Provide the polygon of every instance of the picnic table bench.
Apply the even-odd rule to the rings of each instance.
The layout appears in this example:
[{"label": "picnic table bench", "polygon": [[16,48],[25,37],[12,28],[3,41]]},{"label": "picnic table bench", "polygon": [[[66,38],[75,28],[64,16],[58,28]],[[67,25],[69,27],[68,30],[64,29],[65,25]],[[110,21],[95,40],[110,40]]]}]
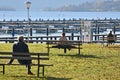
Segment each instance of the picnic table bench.
[{"label": "picnic table bench", "polygon": [[64,44],[66,45],[63,45],[57,46],[58,41],[59,42],[64,42],[62,41],[54,40],[50,40],[48,41],[47,42],[48,53],[50,53],[50,50],[51,48],[64,49],[64,53],[66,53],[66,49],[70,49],[68,50],[74,49],[78,49],[78,54],[80,54],[80,49],[82,49],[81,45],[82,47],[82,41],[68,40],[67,43],[68,41],[71,45],[71,46]]},{"label": "picnic table bench", "polygon": [[102,43],[104,46],[104,43],[107,43],[107,45],[114,43],[119,43],[120,41],[119,42],[119,37],[117,35],[119,34],[113,34],[113,37],[108,37],[108,35],[106,34],[94,34],[95,37],[98,37],[98,40],[95,40],[91,42],[98,43]]},{"label": "picnic table bench", "polygon": [[[39,77],[39,73],[40,75],[41,73],[44,78],[45,66],[53,66],[53,64],[48,64],[48,62],[44,63],[46,62],[42,62],[45,61],[49,60],[49,54],[47,53],[30,53],[30,55],[26,54],[17,53],[7,52],[0,52],[0,58],[1,62],[0,60],[0,66],[2,66],[2,73],[5,74],[5,66],[8,65],[19,65],[17,66],[21,65],[23,65],[16,62],[11,63],[13,64],[7,64],[8,61],[9,63],[10,58],[22,60],[28,60],[32,59],[33,65],[31,66],[37,66],[37,77]],[[40,68],[41,66],[42,70],[40,72]],[[7,59],[7,63],[6,61]],[[30,56],[32,57],[29,57]]]}]

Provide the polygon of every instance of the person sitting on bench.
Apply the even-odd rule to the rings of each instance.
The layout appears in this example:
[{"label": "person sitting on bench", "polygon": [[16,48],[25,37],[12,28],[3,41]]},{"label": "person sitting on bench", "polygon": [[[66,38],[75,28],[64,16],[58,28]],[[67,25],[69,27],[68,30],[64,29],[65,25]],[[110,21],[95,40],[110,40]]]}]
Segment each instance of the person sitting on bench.
[{"label": "person sitting on bench", "polygon": [[76,47],[74,46],[69,42],[68,41],[66,37],[64,32],[63,31],[62,35],[59,40],[61,42],[58,42],[56,46],[52,46],[52,47],[63,48],[64,49],[64,53],[66,53],[66,49],[71,50],[71,48]]},{"label": "person sitting on bench", "polygon": [[[13,53],[17,52],[22,54],[23,53],[29,54],[29,52],[28,45],[26,43],[25,45],[24,38],[25,37],[21,36],[18,38],[18,43],[15,43],[13,46]],[[21,60],[18,59],[18,62],[23,65],[27,65],[26,66],[28,69],[28,73],[29,75],[33,75],[33,74],[30,69],[31,69],[32,61],[33,60],[23,60],[19,59]],[[11,58],[8,64],[13,64],[11,63],[15,60],[12,58]],[[14,55],[13,56],[14,58]],[[31,56],[30,55],[30,57],[31,57]]]},{"label": "person sitting on bench", "polygon": [[107,47],[110,43],[111,45],[114,41],[115,43],[114,36],[112,33],[112,32],[111,30],[107,37],[108,44],[107,43]]}]

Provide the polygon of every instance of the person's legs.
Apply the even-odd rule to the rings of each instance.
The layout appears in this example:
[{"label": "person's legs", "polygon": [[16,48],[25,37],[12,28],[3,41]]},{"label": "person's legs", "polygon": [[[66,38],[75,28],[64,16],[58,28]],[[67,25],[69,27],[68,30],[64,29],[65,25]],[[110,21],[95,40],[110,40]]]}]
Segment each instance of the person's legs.
[{"label": "person's legs", "polygon": [[31,71],[31,65],[29,64],[27,65],[28,69],[28,74],[33,75],[33,73]]},{"label": "person's legs", "polygon": [[64,53],[66,53],[66,48],[64,48]]},{"label": "person's legs", "polygon": [[19,60],[18,62],[23,65],[27,65],[26,66],[28,70],[28,74],[33,75],[33,73],[31,71],[31,64],[32,64],[31,60],[27,61],[28,60]]}]

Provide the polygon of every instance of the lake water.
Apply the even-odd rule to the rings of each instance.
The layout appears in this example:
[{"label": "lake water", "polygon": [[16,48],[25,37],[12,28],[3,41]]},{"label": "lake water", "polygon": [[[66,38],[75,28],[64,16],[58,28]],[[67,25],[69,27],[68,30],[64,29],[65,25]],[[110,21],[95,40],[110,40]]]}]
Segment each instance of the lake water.
[{"label": "lake water", "polygon": [[[39,19],[47,20],[47,19],[51,20],[56,19],[54,20],[62,19],[60,20],[65,19],[67,20],[68,19],[74,19],[72,18],[79,19],[79,18],[86,19],[99,19],[97,18],[102,19],[108,18],[109,20],[109,18],[116,19],[120,19],[120,12],[31,12],[29,13],[30,15],[30,19],[34,20]],[[21,20],[27,19],[25,20],[29,19],[27,17],[27,12],[25,11],[0,11],[0,21],[4,19],[7,20],[11,20],[9,19],[16,20],[18,19]]]}]

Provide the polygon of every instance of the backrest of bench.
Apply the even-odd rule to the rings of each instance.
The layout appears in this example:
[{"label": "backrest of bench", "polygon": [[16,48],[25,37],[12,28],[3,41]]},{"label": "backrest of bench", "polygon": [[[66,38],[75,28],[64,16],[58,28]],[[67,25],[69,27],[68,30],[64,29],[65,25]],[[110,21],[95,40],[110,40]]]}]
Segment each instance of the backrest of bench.
[{"label": "backrest of bench", "polygon": [[[71,46],[72,45],[82,45],[82,41],[70,40],[67,41]],[[64,41],[54,40],[51,40],[47,41],[48,46],[50,44],[56,45],[54,44],[57,44],[59,42],[64,42]],[[66,42],[66,41],[65,41],[65,42]]]},{"label": "backrest of bench", "polygon": [[29,53],[12,53],[12,59],[25,60],[31,60],[32,59]]},{"label": "backrest of bench", "polygon": [[32,60],[30,59],[35,60],[39,60],[37,61],[42,60],[49,60],[49,54],[47,53],[19,53],[5,52],[0,52],[0,59],[8,59],[12,58],[13,59],[26,60]]}]

